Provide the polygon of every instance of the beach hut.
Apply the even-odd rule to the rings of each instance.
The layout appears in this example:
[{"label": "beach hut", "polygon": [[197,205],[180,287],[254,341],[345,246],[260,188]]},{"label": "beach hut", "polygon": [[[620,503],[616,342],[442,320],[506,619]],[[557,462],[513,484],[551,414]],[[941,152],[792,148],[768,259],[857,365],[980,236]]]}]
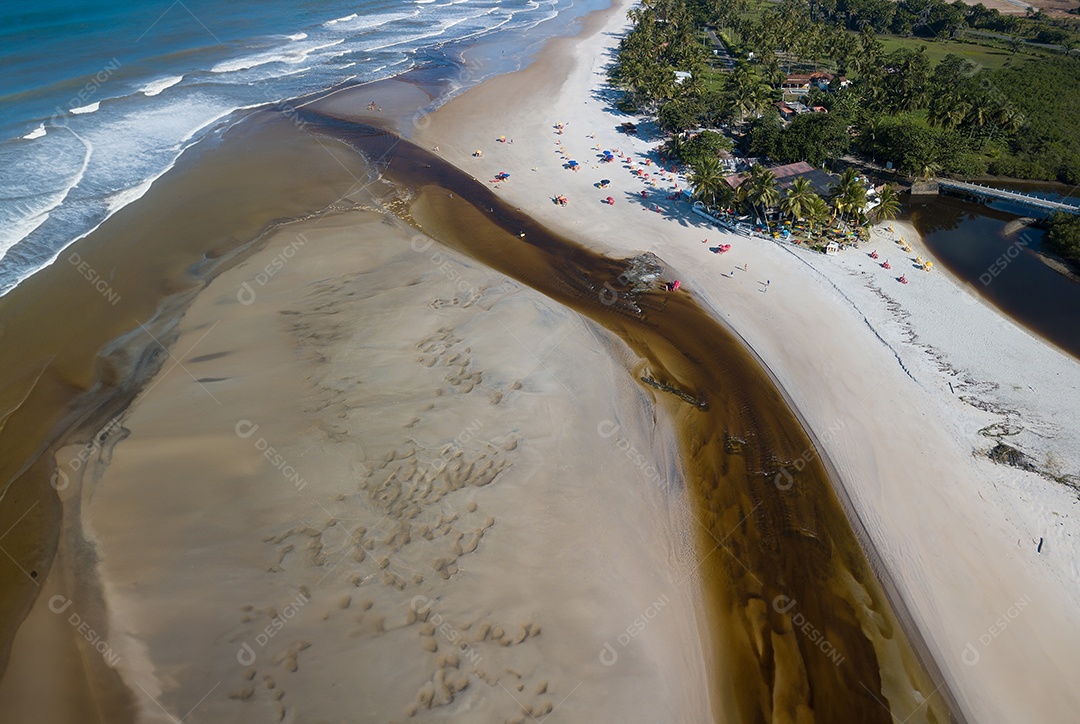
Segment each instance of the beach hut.
[{"label": "beach hut", "polygon": [[826,246],[825,253],[828,255],[837,255],[839,252],[839,245],[834,241],[830,241]]}]

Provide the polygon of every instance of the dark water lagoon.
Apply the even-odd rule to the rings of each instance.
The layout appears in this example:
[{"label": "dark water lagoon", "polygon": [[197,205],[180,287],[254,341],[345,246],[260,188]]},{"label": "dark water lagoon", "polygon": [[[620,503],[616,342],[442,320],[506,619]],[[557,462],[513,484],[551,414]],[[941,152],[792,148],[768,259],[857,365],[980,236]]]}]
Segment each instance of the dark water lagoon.
[{"label": "dark water lagoon", "polygon": [[[1024,217],[1042,218],[1040,213],[1017,205],[999,202],[980,204],[947,196],[911,200],[905,215],[920,231],[929,250],[947,268],[977,293],[1024,326],[1080,360],[1080,273],[1068,274],[1044,254],[1046,231],[1041,225],[1026,225],[1017,221]],[[1042,194],[1049,198],[1061,198],[1061,194],[1049,192]]]}]

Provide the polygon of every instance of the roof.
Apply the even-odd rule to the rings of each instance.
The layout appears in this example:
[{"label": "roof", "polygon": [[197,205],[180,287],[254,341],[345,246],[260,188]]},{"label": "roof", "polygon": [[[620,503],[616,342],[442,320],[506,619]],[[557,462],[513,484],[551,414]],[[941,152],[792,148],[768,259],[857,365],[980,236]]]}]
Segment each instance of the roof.
[{"label": "roof", "polygon": [[[829,194],[829,190],[835,182],[835,178],[826,172],[812,166],[804,161],[770,168],[776,178],[778,191],[784,192],[791,186],[796,178],[802,177],[807,179],[816,193],[824,197]],[[736,188],[748,175],[744,173],[726,177],[726,181],[732,188]]]},{"label": "roof", "polygon": [[791,74],[785,77],[784,84],[793,84],[806,85],[813,82],[823,81],[827,83],[831,82],[833,78],[832,74],[824,71],[813,72],[815,73],[803,74]]}]

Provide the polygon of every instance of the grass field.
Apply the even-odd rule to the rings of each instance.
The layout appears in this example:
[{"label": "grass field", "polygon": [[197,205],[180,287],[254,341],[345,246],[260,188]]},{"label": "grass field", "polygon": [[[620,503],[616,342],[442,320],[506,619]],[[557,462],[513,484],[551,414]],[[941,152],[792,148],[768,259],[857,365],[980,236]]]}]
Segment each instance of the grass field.
[{"label": "grass field", "polygon": [[999,69],[1007,64],[1018,65],[1026,62],[1034,55],[1022,51],[1014,54],[1007,50],[968,43],[952,41],[932,41],[920,38],[880,35],[879,38],[886,53],[902,48],[911,48],[917,50],[922,46],[926,47],[926,54],[931,63],[935,65],[950,54],[955,54],[988,69]]}]

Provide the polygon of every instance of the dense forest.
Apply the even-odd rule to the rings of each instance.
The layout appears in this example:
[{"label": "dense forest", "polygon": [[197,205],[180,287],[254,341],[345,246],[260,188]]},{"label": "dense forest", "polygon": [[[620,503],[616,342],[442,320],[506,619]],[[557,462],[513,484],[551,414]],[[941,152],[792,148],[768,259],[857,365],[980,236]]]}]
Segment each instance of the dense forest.
[{"label": "dense forest", "polygon": [[1080,264],[1080,216],[1057,213],[1051,218],[1049,230],[1047,236],[1047,241],[1052,250],[1075,263]]},{"label": "dense forest", "polygon": [[[1075,115],[1080,106],[1080,59],[1068,54],[1078,34],[1075,20],[1006,16],[982,6],[936,0],[823,0],[654,0],[630,12],[636,25],[622,42],[612,80],[625,91],[623,108],[655,111],[661,127],[673,133],[725,125],[742,144],[746,153],[783,162],[805,160],[818,166],[852,152],[915,177],[948,174],[963,177],[997,175],[1080,184],[1080,142]],[[850,81],[811,91],[802,102],[829,112],[798,115],[788,124],[775,106],[783,97],[780,87],[787,73],[827,70]],[[954,44],[971,56],[951,53],[935,58],[935,44],[971,29],[986,29],[987,34],[1012,33],[1008,51],[998,49],[992,59],[1001,67],[985,68],[982,45]],[[733,70],[713,67],[708,32],[713,30],[737,61]],[[1058,40],[1061,48],[1020,53],[1020,42],[1024,39]],[[676,83],[675,70],[692,72],[692,80]],[[878,36],[879,30],[894,33],[889,39]],[[1004,43],[992,37],[986,43]]]}]

